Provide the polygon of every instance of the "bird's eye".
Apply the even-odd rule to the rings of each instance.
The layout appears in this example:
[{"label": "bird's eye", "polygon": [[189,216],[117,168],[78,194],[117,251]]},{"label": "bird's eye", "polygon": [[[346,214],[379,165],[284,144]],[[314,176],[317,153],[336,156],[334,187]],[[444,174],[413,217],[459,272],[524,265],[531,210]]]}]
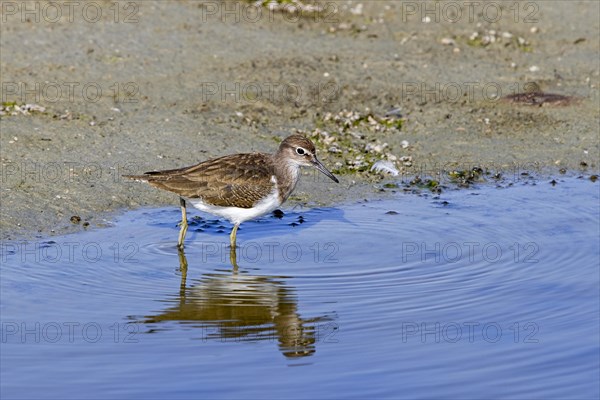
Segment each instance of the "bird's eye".
[{"label": "bird's eye", "polygon": [[305,153],[305,150],[303,148],[299,147],[296,150],[297,154],[302,155],[306,154]]}]

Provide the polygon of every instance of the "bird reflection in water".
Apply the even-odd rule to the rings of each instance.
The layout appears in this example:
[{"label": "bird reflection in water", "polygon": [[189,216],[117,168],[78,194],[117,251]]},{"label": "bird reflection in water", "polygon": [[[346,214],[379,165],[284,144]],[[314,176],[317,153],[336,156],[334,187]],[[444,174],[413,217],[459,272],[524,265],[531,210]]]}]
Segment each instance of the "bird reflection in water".
[{"label": "bird reflection in water", "polygon": [[[300,317],[294,288],[286,285],[284,276],[258,276],[249,274],[238,267],[234,248],[230,255],[232,269],[205,274],[198,280],[194,280],[188,288],[187,283],[187,258],[183,251],[179,251],[181,282],[179,294],[175,300],[168,301],[176,303],[160,314],[146,317],[143,322],[147,324],[156,324],[166,321],[176,321],[189,327],[201,328],[202,340],[237,341],[277,341],[282,354],[289,358],[310,356],[316,352],[316,343],[334,335],[338,325],[332,322],[332,317],[327,315],[306,319]],[[161,330],[156,325],[152,331]]]}]

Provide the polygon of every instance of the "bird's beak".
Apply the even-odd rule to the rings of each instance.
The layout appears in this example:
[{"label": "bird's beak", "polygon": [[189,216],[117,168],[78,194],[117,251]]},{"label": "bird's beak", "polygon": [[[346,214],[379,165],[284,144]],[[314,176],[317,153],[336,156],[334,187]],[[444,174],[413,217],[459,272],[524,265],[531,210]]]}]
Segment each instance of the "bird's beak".
[{"label": "bird's beak", "polygon": [[332,179],[334,182],[339,183],[339,181],[322,163],[315,157],[312,161],[313,165],[321,172],[325,175]]}]

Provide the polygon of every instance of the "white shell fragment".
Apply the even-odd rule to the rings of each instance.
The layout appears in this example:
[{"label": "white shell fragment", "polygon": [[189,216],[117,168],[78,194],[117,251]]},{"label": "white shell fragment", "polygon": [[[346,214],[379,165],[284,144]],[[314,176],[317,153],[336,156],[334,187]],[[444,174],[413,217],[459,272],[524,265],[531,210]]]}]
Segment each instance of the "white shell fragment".
[{"label": "white shell fragment", "polygon": [[392,162],[385,160],[380,160],[376,162],[375,162],[371,168],[370,170],[371,172],[380,173],[384,172],[387,173],[391,174],[393,176],[397,176],[399,173],[398,169],[395,166]]}]

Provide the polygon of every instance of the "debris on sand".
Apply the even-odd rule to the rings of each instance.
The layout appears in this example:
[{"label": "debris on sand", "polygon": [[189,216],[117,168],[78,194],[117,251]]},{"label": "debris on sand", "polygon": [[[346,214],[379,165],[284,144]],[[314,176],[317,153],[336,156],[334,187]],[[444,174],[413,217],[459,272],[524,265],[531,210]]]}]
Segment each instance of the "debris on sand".
[{"label": "debris on sand", "polygon": [[383,173],[381,172],[387,173],[393,176],[397,176],[399,175],[399,171],[391,161],[384,160],[380,160],[376,162],[375,162],[369,171],[377,173]]},{"label": "debris on sand", "polygon": [[45,112],[46,108],[37,104],[25,104],[19,105],[13,102],[4,102],[0,107],[0,116],[9,115],[15,116],[20,114],[25,115],[29,115],[36,112],[43,113]]},{"label": "debris on sand", "polygon": [[311,15],[323,13],[327,9],[327,5],[322,5],[317,2],[313,2],[305,0],[258,0],[253,2],[256,7],[265,7],[270,10],[276,12],[286,12],[290,14]]},{"label": "debris on sand", "polygon": [[[317,127],[311,130],[298,130],[298,132],[305,135],[313,140],[316,146],[320,147],[327,157],[332,160],[333,172],[339,174],[346,174],[361,173],[380,176],[382,172],[396,176],[400,174],[405,166],[412,165],[412,157],[407,155],[396,155],[392,146],[384,139],[392,139],[396,140],[401,131],[404,120],[398,113],[381,117],[369,111],[365,113],[354,111],[343,110],[337,113],[328,112],[321,119],[316,122]],[[402,140],[399,147],[405,152],[409,145],[407,140]]]}]

